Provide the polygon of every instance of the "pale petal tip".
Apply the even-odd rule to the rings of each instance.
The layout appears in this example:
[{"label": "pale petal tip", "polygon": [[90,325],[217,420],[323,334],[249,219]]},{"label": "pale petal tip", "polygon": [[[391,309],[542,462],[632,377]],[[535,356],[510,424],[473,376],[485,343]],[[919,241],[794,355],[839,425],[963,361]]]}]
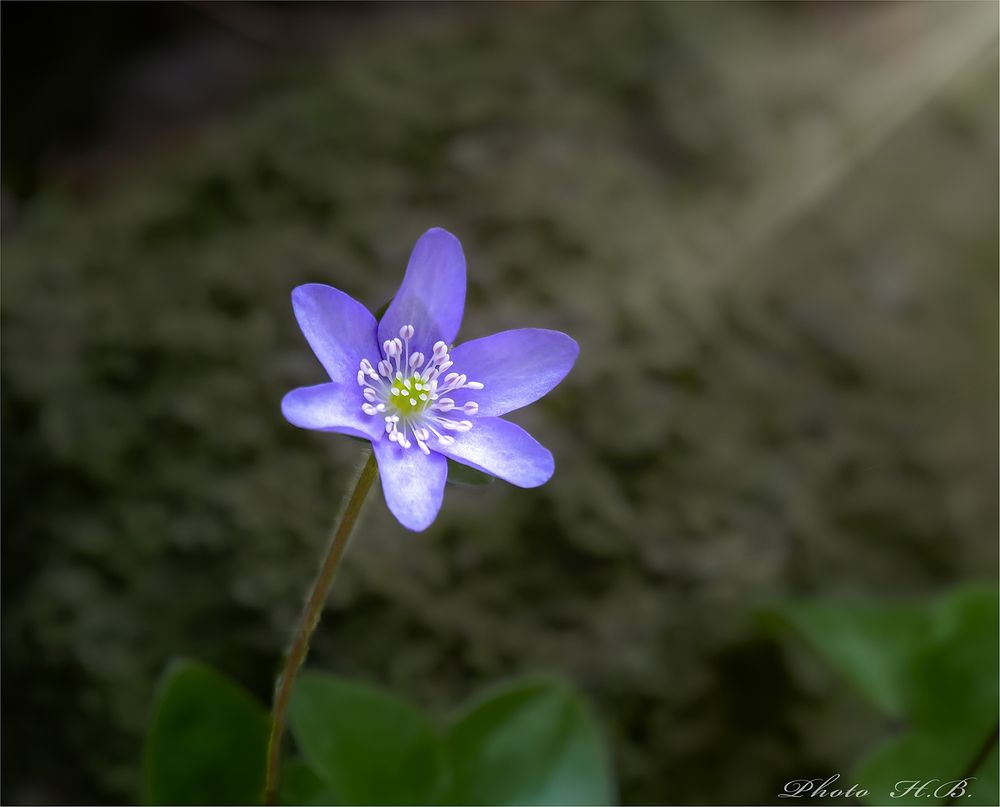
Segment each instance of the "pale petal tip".
[{"label": "pale petal tip", "polygon": [[548,460],[540,463],[535,475],[525,478],[519,483],[513,483],[520,487],[528,489],[539,487],[550,481],[554,474],[555,467],[554,458],[550,451],[542,446],[540,446],[548,455]]},{"label": "pale petal tip", "polygon": [[307,302],[310,296],[315,293],[330,290],[337,291],[327,284],[315,283],[307,283],[294,287],[291,293],[291,297],[293,304]]},{"label": "pale petal tip", "polygon": [[424,232],[420,238],[431,237],[441,237],[455,242],[460,245],[459,239],[451,232],[441,227],[436,226],[430,228]]}]

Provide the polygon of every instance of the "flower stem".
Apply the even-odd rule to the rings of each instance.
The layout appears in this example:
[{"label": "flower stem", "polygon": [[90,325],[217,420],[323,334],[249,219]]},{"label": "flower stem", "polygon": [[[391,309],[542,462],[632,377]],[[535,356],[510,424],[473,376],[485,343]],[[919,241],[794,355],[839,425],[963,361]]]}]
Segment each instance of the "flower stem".
[{"label": "flower stem", "polygon": [[287,655],[285,664],[277,683],[272,710],[271,728],[268,741],[266,783],[263,803],[270,805],[275,803],[282,742],[287,711],[296,677],[308,653],[310,639],[319,621],[331,584],[362,510],[366,497],[378,475],[377,464],[373,453],[369,453],[336,527],[332,533],[327,551],[308,598]]}]

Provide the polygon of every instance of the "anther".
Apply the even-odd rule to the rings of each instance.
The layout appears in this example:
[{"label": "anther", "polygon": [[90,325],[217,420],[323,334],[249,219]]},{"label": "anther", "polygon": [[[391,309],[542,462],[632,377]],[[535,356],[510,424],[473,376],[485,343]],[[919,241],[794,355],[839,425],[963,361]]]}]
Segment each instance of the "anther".
[{"label": "anther", "polygon": [[417,351],[411,352],[415,329],[413,325],[405,325],[399,328],[399,337],[383,341],[382,356],[375,366],[367,358],[359,362],[358,383],[363,389],[362,411],[367,415],[384,415],[385,431],[390,441],[407,450],[415,443],[427,455],[432,436],[443,446],[453,444],[456,438],[442,432],[466,432],[474,427],[473,421],[452,419],[443,414],[455,410],[469,417],[478,415],[479,405],[474,400],[457,404],[447,393],[459,389],[481,390],[485,386],[481,383],[468,380],[468,376],[459,372],[448,372],[452,365],[448,344],[442,340],[435,342],[430,355]]}]

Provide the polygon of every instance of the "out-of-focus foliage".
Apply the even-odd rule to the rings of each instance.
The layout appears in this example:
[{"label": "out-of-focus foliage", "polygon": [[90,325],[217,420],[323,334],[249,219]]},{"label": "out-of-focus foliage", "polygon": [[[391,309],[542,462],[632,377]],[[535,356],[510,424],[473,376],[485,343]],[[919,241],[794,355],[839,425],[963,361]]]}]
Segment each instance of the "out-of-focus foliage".
[{"label": "out-of-focus foliage", "polygon": [[296,684],[290,712],[290,726],[305,759],[321,780],[329,785],[343,804],[442,804],[442,795],[447,785],[447,761],[444,739],[431,720],[415,707],[391,693],[316,672],[306,672]]},{"label": "out-of-focus foliage", "polygon": [[616,803],[615,785],[607,748],[587,705],[568,686],[552,680],[538,680],[511,685],[491,691],[465,710],[452,725],[448,737],[449,756],[452,762],[449,804],[509,805],[513,804],[598,805]]},{"label": "out-of-focus foliage", "polygon": [[[391,693],[326,674],[306,671],[295,686],[291,711],[290,731],[303,757],[287,759],[282,771],[280,802],[289,805],[350,804],[441,804],[524,805],[609,804],[616,800],[609,754],[588,706],[568,684],[552,678],[510,683],[481,696],[443,729],[414,707]],[[260,804],[263,791],[268,719],[266,710],[230,679],[202,665],[178,664],[169,670],[162,685],[146,747],[145,786],[146,804]]]},{"label": "out-of-focus foliage", "polygon": [[449,460],[448,463],[448,481],[458,485],[473,486],[479,486],[489,484],[494,481],[494,477],[481,471],[459,463]]},{"label": "out-of-focus foliage", "polygon": [[303,758],[297,757],[288,760],[283,764],[280,775],[278,799],[279,803],[286,805],[309,805],[320,806],[337,804],[337,797],[332,789]]},{"label": "out-of-focus foliage", "polygon": [[294,430],[278,414],[285,390],[324,380],[290,313],[289,290],[308,280],[335,284],[375,308],[391,293],[416,234],[438,224],[460,236],[470,261],[465,340],[523,323],[560,329],[578,338],[582,357],[564,385],[519,418],[558,458],[552,483],[514,496],[505,484],[452,492],[434,529],[414,539],[374,504],[352,547],[313,647],[312,664],[389,686],[438,714],[497,677],[539,668],[562,672],[588,693],[607,717],[626,803],[763,803],[804,770],[832,770],[880,729],[868,712],[754,632],[747,602],[784,593],[860,591],[919,594],[996,570],[996,66],[987,62],[961,73],[861,157],[850,149],[908,85],[943,61],[926,58],[925,44],[948,36],[950,15],[993,12],[987,4],[694,5],[609,3],[544,6],[450,29],[360,35],[330,61],[277,75],[253,101],[183,153],[85,205],[53,193],[25,209],[3,249],[4,723],[5,784],[13,801],[129,801],[137,790],[138,751],[158,675],[169,657],[183,653],[235,673],[263,701],[354,460],[350,442]]},{"label": "out-of-focus foliage", "polygon": [[[969,786],[958,793],[961,804],[990,805],[1000,803],[997,779],[997,735],[1000,712],[997,683],[1000,678],[1000,602],[996,590],[964,589],[929,605],[814,603],[789,603],[771,613],[792,627],[860,692],[897,723],[894,735],[860,764],[854,779],[868,791],[867,803],[932,804],[952,803],[947,796],[952,783],[970,776]],[[904,793],[906,786],[898,784],[916,779],[933,782],[928,791]],[[900,717],[905,721],[902,732],[897,725]]]},{"label": "out-of-focus foliage", "polygon": [[160,805],[234,805],[259,803],[265,780],[265,755],[270,722],[267,711],[244,689],[227,677],[206,666],[190,662],[177,662],[169,668],[160,686],[145,747],[143,804]]},{"label": "out-of-focus foliage", "polygon": [[788,605],[774,613],[805,638],[828,664],[839,672],[874,705],[891,717],[902,717],[905,712],[903,681],[903,668],[915,645],[924,638],[930,622],[931,614],[926,606],[914,604],[901,605],[803,602]]}]

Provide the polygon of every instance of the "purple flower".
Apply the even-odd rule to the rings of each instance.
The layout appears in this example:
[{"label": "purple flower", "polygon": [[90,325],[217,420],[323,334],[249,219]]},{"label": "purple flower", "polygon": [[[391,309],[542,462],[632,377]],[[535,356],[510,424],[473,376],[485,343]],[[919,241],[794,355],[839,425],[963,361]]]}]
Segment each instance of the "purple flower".
[{"label": "purple flower", "polygon": [[379,323],[363,305],[341,291],[322,284],[306,284],[293,290],[293,309],[305,337],[332,380],[327,383],[293,390],[282,400],[282,411],[288,422],[303,428],[336,432],[371,440],[387,505],[403,526],[414,531],[424,530],[434,521],[442,502],[449,458],[524,488],[542,485],[553,475],[553,455],[519,426],[499,417],[539,399],[558,384],[570,370],[579,352],[576,342],[563,333],[541,329],[516,329],[451,347],[461,324],[466,290],[465,261],[460,242],[450,232],[437,228],[427,231],[415,244],[403,282]]}]

